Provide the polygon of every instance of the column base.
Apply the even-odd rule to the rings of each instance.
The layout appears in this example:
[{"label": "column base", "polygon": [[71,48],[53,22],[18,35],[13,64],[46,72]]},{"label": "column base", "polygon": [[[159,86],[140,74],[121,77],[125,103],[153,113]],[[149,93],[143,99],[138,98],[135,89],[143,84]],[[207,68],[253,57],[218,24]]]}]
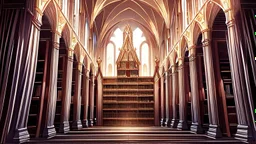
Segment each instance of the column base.
[{"label": "column base", "polygon": [[167,127],[169,126],[169,122],[170,123],[168,118],[166,118],[165,121],[164,126]]},{"label": "column base", "polygon": [[160,121],[160,126],[163,127],[164,125],[164,119],[162,117]]},{"label": "column base", "polygon": [[192,123],[191,127],[190,128],[191,132],[199,134],[203,134],[204,132],[204,131],[201,125],[198,125],[198,123]]},{"label": "column base", "polygon": [[235,135],[235,138],[240,140],[243,141],[248,142],[252,141],[252,136],[248,126],[244,125],[238,125],[237,127],[237,131]]},{"label": "column base", "polygon": [[15,132],[15,135],[13,139],[13,142],[18,143],[24,143],[29,141],[30,137],[29,133],[28,132],[27,128],[19,128],[21,129],[17,129]]},{"label": "column base", "polygon": [[71,126],[72,130],[81,130],[82,129],[82,125],[81,120],[77,120],[79,121],[74,121],[72,124],[72,128]]},{"label": "column base", "polygon": [[178,123],[178,119],[172,119],[171,124],[172,129],[173,128],[177,128]]},{"label": "column base", "polygon": [[43,134],[43,137],[49,139],[55,136],[56,135],[56,131],[54,125],[50,126],[46,126],[48,127],[44,128]]},{"label": "column base", "polygon": [[69,121],[64,121],[64,122],[60,124],[59,132],[62,133],[68,133],[70,130]]},{"label": "column base", "polygon": [[182,120],[179,120],[179,122],[177,128],[183,130],[188,130],[188,126],[186,121]]},{"label": "column base", "polygon": [[89,126],[88,121],[87,119],[86,119],[82,121],[82,125],[85,129],[86,128]]},{"label": "column base", "polygon": [[92,127],[94,124],[93,119],[90,119],[89,122],[89,127]]},{"label": "column base", "polygon": [[207,132],[207,136],[215,139],[218,138],[222,137],[222,134],[218,125],[211,125],[210,123],[209,128],[209,130]]}]

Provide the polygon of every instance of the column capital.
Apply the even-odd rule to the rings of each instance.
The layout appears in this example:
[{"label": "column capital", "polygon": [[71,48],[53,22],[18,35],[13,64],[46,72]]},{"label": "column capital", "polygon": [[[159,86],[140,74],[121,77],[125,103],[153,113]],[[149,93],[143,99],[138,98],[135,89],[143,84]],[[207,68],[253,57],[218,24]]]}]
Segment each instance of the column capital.
[{"label": "column capital", "polygon": [[72,48],[68,48],[67,50],[68,54],[67,54],[69,59],[73,61],[73,57],[74,51]]},{"label": "column capital", "polygon": [[83,63],[82,62],[78,62],[77,65],[78,70],[81,75],[82,73],[82,69]]},{"label": "column capital", "polygon": [[234,12],[233,11],[230,7],[228,10],[227,8],[224,12],[226,17],[226,24],[228,28],[234,26],[235,24]]},{"label": "column capital", "polygon": [[194,52],[193,54],[189,55],[189,62],[194,61],[196,58],[196,56]]},{"label": "column capital", "polygon": [[182,66],[184,63],[184,57],[179,57],[178,60],[178,67]]}]

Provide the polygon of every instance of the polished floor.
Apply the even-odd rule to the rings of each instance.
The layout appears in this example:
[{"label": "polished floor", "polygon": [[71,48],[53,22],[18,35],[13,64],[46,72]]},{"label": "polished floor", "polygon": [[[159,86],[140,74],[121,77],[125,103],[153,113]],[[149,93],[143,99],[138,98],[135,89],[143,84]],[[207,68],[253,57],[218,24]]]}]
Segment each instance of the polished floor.
[{"label": "polished floor", "polygon": [[79,131],[71,131],[67,134],[57,134],[57,136],[51,139],[45,140],[47,139],[32,139],[28,142],[31,143],[74,143],[81,143],[79,144],[86,143],[96,144],[98,143],[102,144],[108,143],[106,144],[115,143],[121,144],[128,143],[155,143],[153,144],[160,143],[187,143],[187,144],[191,143],[195,144],[202,143],[228,143],[232,144],[237,143],[243,143],[233,138],[228,138],[212,139],[203,134],[194,134],[189,131],[180,131],[176,129],[167,128],[163,127],[92,127],[90,128],[86,128]]}]

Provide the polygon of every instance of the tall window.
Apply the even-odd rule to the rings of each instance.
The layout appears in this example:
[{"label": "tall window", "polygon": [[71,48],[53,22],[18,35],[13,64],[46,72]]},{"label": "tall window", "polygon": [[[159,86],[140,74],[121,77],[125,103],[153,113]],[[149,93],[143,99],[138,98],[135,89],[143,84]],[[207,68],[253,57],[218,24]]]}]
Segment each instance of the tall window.
[{"label": "tall window", "polygon": [[143,41],[144,42],[146,39],[144,35],[143,37],[143,33],[141,29],[140,28],[136,28],[133,32],[133,42],[135,49],[136,47],[136,52],[139,59],[140,60],[141,60],[140,53],[140,47]]},{"label": "tall window", "polygon": [[141,58],[142,72],[142,76],[149,76],[149,47],[147,43],[143,43],[143,45],[141,47]]},{"label": "tall window", "polygon": [[68,5],[67,0],[62,0],[62,11],[67,18],[67,7]]},{"label": "tall window", "polygon": [[107,46],[107,65],[106,63],[107,67],[107,71],[106,75],[109,76],[114,76],[114,63],[115,65],[114,53],[115,49],[114,51],[115,48],[113,44],[111,43],[110,42]]},{"label": "tall window", "polygon": [[[111,42],[108,43],[106,50],[106,62],[107,60],[106,66],[107,70],[106,71],[106,76],[115,76],[115,71],[116,63],[115,63],[118,57],[120,52],[119,50],[122,46],[123,42],[123,31],[119,28],[117,28],[110,39]],[[141,63],[141,71],[143,71],[141,74],[144,76],[148,76],[149,74],[149,47],[147,43],[145,43],[146,39],[147,38],[143,35],[143,31],[139,28],[135,28],[133,32],[133,44],[136,50],[137,55]],[[144,63],[145,65],[145,66],[143,65]]]},{"label": "tall window", "polygon": [[89,35],[89,30],[88,21],[86,18],[85,29],[85,47],[87,51],[88,49]]}]

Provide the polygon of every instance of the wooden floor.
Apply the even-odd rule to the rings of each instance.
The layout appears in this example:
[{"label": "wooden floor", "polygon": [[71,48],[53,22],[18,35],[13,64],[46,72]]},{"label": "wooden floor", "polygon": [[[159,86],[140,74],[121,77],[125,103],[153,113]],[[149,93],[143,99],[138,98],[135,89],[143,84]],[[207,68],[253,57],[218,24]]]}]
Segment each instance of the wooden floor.
[{"label": "wooden floor", "polygon": [[51,139],[45,140],[47,139],[32,139],[27,143],[84,143],[88,143],[95,144],[100,143],[104,144],[117,143],[121,144],[128,143],[184,143],[188,143],[186,144],[192,143],[196,144],[201,143],[228,143],[232,144],[237,143],[241,143],[241,142],[232,138],[222,138],[217,140],[209,138],[202,134],[194,134],[189,131],[180,131],[175,129],[160,127],[94,127],[90,128],[86,128],[82,130],[78,131],[71,131],[67,134],[57,134],[57,136]]}]

